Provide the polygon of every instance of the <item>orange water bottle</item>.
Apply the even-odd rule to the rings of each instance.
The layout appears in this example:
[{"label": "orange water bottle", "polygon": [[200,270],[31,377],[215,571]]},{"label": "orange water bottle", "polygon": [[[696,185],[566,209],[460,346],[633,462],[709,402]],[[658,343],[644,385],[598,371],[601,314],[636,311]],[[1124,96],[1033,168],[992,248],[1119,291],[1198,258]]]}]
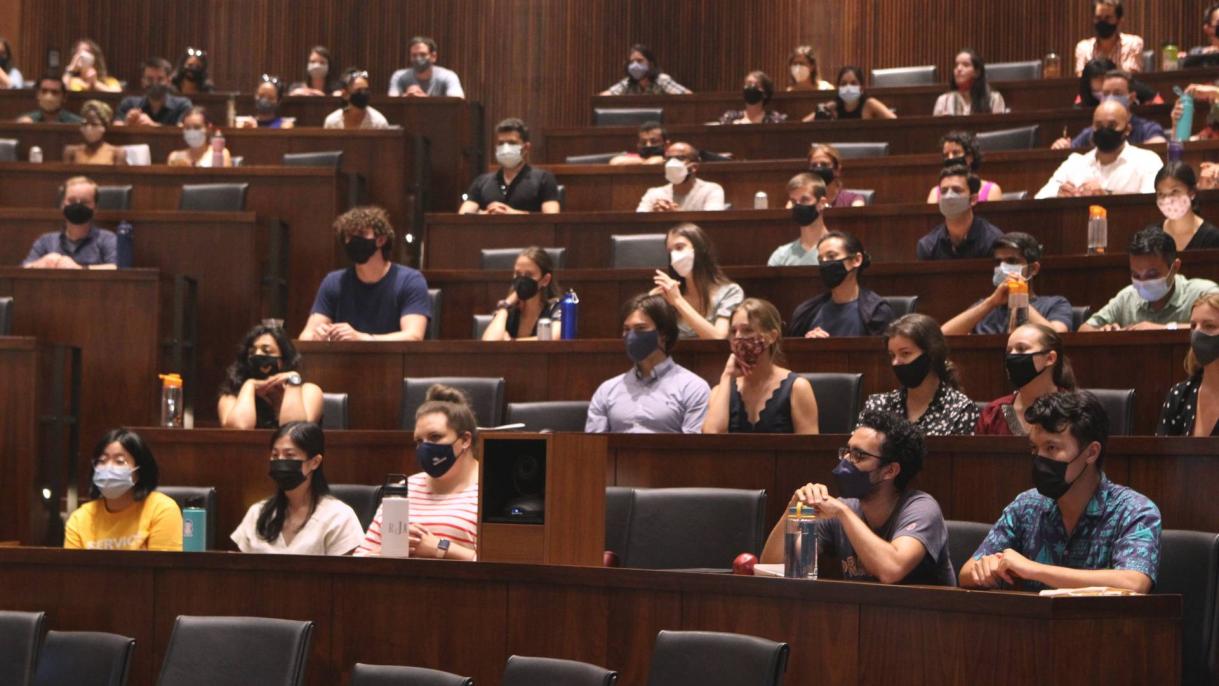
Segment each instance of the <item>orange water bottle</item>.
[{"label": "orange water bottle", "polygon": [[1087,238],[1087,252],[1091,255],[1100,255],[1105,253],[1107,245],[1107,211],[1103,206],[1093,205],[1089,209],[1089,216]]}]

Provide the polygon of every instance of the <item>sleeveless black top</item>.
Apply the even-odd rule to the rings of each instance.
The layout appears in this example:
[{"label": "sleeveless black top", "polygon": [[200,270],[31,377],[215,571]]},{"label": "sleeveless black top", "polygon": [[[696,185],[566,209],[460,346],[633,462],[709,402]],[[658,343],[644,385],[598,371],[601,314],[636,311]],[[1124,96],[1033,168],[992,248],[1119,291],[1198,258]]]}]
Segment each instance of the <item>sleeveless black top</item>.
[{"label": "sleeveless black top", "polygon": [[764,405],[759,415],[758,424],[749,424],[748,415],[735,381],[730,386],[730,413],[728,429],[730,433],[794,433],[794,425],[791,412],[791,397],[793,385],[798,376],[794,372],[790,372]]}]

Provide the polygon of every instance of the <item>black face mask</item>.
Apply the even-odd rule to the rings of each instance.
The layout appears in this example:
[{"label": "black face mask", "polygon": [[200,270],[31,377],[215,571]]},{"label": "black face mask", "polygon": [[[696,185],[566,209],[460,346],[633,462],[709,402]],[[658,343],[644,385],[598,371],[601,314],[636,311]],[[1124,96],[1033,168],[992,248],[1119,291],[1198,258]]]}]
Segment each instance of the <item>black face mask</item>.
[{"label": "black face mask", "polygon": [[82,225],[87,223],[94,217],[94,209],[82,203],[77,202],[69,204],[63,208],[63,215],[68,222],[75,225]]},{"label": "black face mask", "polygon": [[367,238],[360,236],[353,236],[345,245],[345,251],[349,259],[356,264],[363,264],[367,262],[378,249],[375,238]]},{"label": "black face mask", "polygon": [[185,77],[192,81],[198,82],[203,80],[204,76],[204,71],[200,68],[189,68],[185,70]]},{"label": "black face mask", "polygon": [[1035,456],[1033,464],[1032,473],[1034,484],[1040,494],[1053,500],[1057,500],[1067,493],[1074,482],[1068,482],[1065,477],[1069,466],[1082,456],[1083,450],[1069,462],[1065,463],[1040,456]]},{"label": "black face mask", "polygon": [[824,285],[829,289],[835,288],[844,282],[849,272],[845,265],[845,259],[839,259],[830,261],[820,262],[818,266],[821,278]]},{"label": "black face mask", "polygon": [[919,386],[925,379],[930,372],[931,364],[930,358],[924,353],[909,363],[902,365],[893,365],[892,368],[900,384],[907,389]]},{"label": "black face mask", "polygon": [[1102,20],[1095,23],[1095,32],[1098,37],[1102,39],[1107,39],[1112,37],[1117,31],[1117,25]]},{"label": "black face mask", "polygon": [[952,157],[944,158],[943,163],[943,167],[961,166],[968,167],[965,156],[959,156],[957,157]]},{"label": "black face mask", "polygon": [[664,152],[664,145],[650,145],[638,148],[639,155],[645,159],[658,156],[663,156]]},{"label": "black face mask", "polygon": [[1092,138],[1093,143],[1098,150],[1105,153],[1115,152],[1125,141],[1125,133],[1109,127],[1105,127],[1098,129],[1093,129]]},{"label": "black face mask", "polygon": [[274,356],[258,354],[249,356],[249,365],[252,372],[252,378],[261,379],[265,379],[272,375],[281,371],[281,366],[282,358]]},{"label": "black face mask", "polygon": [[282,491],[291,491],[301,485],[307,479],[302,470],[303,461],[288,459],[274,459],[270,461],[269,476]]},{"label": "black face mask", "polygon": [[815,205],[805,205],[797,203],[792,205],[792,217],[794,222],[800,226],[806,226],[814,223],[818,218],[820,214],[819,208]]},{"label": "black face mask", "polygon": [[370,92],[366,90],[364,91],[358,91],[350,94],[349,101],[351,105],[357,108],[364,109],[368,107],[370,100]]},{"label": "black face mask", "polygon": [[1018,390],[1024,387],[1046,370],[1037,371],[1035,363],[1035,357],[1046,352],[1038,352],[1036,353],[1010,353],[1006,355],[1005,366],[1008,377],[1014,388]]},{"label": "black face mask", "polygon": [[747,87],[743,89],[743,97],[746,103],[751,105],[761,103],[764,98],[764,93],[760,88],[754,87]]},{"label": "black face mask", "polygon": [[527,300],[534,297],[539,292],[539,285],[537,281],[527,276],[517,276],[513,282],[513,288],[515,292],[520,300]]},{"label": "black face mask", "polygon": [[835,173],[833,167],[828,165],[810,165],[809,172],[820,177],[827,186],[835,179]]}]

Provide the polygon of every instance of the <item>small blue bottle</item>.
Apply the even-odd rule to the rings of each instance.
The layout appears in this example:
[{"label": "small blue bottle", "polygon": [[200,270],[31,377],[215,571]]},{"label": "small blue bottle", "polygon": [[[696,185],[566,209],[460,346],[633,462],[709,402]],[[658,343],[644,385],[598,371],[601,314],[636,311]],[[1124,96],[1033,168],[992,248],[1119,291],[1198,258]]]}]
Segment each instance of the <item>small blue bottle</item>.
[{"label": "small blue bottle", "polygon": [[134,262],[133,227],[130,222],[123,220],[118,226],[116,230],[117,242],[116,259],[117,267],[122,269],[131,268]]},{"label": "small blue bottle", "polygon": [[183,525],[183,552],[205,552],[207,548],[207,512],[201,498],[196,497],[190,499],[186,507],[182,509]]},{"label": "small blue bottle", "polygon": [[1174,90],[1182,104],[1182,114],[1177,124],[1175,131],[1175,139],[1182,142],[1188,141],[1192,133],[1195,108],[1195,101],[1193,96],[1184,92],[1178,85]]},{"label": "small blue bottle", "polygon": [[577,338],[579,313],[579,299],[574,290],[569,290],[563,297],[560,304],[561,312],[561,340],[573,340]]}]

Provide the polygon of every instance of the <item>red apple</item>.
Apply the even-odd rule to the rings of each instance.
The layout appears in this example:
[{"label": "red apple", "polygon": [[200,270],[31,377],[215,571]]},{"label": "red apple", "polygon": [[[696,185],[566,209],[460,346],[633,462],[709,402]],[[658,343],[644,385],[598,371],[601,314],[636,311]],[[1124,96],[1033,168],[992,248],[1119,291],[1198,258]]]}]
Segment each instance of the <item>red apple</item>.
[{"label": "red apple", "polygon": [[758,561],[756,557],[750,553],[742,553],[736,557],[733,563],[733,575],[754,575],[754,568]]},{"label": "red apple", "polygon": [[618,567],[621,565],[617,554],[609,550],[605,550],[603,553],[603,567]]}]

